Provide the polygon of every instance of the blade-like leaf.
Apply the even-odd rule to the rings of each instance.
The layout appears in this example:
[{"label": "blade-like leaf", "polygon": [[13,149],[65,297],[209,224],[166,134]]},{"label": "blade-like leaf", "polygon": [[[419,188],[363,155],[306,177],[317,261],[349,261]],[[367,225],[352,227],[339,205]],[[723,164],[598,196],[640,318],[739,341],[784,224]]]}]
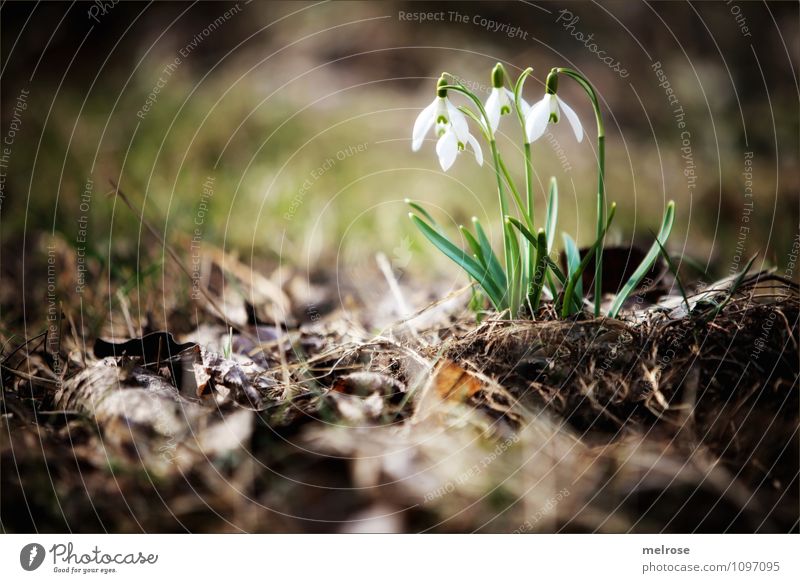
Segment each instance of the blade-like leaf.
[{"label": "blade-like leaf", "polygon": [[555,236],[558,213],[558,191],[557,182],[555,177],[551,177],[549,189],[549,194],[546,211],[546,217],[545,230],[547,242],[547,254],[551,252]]},{"label": "blade-like leaf", "polygon": [[623,287],[617,294],[608,313],[609,317],[616,318],[621,307],[626,300],[637,287],[648,272],[649,272],[660,253],[659,246],[663,246],[670,234],[674,219],[674,212],[675,206],[673,201],[669,201],[662,222],[656,242],[651,247],[645,257]]},{"label": "blade-like leaf", "polygon": [[414,210],[424,217],[438,232],[443,234],[442,229],[432,216],[422,206],[415,202],[407,198],[403,201]]},{"label": "blade-like leaf", "polygon": [[744,278],[749,271],[754,261],[757,257],[759,253],[755,253],[749,260],[742,271],[735,278],[730,285],[728,293],[723,301],[719,303],[707,319],[714,319],[730,301],[740,286]]},{"label": "blade-like leaf", "polygon": [[[561,288],[566,288],[569,280],[569,276],[563,273],[557,263],[553,261],[550,257],[546,255],[545,258],[549,268],[547,275],[549,279],[552,273],[563,287]],[[574,294],[572,295],[573,309],[570,313],[573,313],[579,311],[581,307],[581,296]],[[554,299],[557,294],[553,294]]]},{"label": "blade-like leaf", "polygon": [[483,287],[492,302],[498,310],[503,309],[503,293],[497,287],[490,277],[488,271],[484,268],[474,259],[466,255],[466,253],[414,214],[409,212],[410,218],[425,236],[441,251],[464,270]]},{"label": "blade-like leaf", "polygon": [[519,230],[528,241],[534,246],[538,246],[538,240],[537,235],[533,234],[524,224],[517,219],[507,215],[506,220]]},{"label": "blade-like leaf", "polygon": [[545,258],[550,270],[554,274],[556,278],[562,286],[567,284],[567,276],[563,272],[559,266],[547,254]]},{"label": "blade-like leaf", "polygon": [[666,261],[670,271],[672,273],[678,287],[688,314],[692,311],[689,304],[685,290],[679,275],[678,270],[669,254],[665,248],[657,238],[653,240],[658,244],[660,252]]},{"label": "blade-like leaf", "polygon": [[[576,242],[567,233],[563,233],[562,235],[567,266],[567,276],[570,277],[574,274],[581,262],[580,254]],[[582,277],[577,280],[574,293],[578,297],[583,297],[582,282]]]},{"label": "blade-like leaf", "polygon": [[483,255],[483,251],[480,245],[473,235],[463,225],[459,225],[459,229],[467,242],[475,257],[484,269],[488,268],[487,264]]},{"label": "blade-like leaf", "polygon": [[499,289],[505,290],[507,284],[506,275],[498,258],[492,248],[491,243],[476,216],[472,220],[477,236],[479,242],[481,246],[483,255],[493,279]]},{"label": "blade-like leaf", "polygon": [[612,203],[610,207],[605,227],[591,247],[587,251],[580,263],[569,279],[564,295],[562,306],[562,317],[567,318],[572,312],[570,307],[573,306],[576,284],[581,279],[583,273],[593,256],[602,245],[603,239],[613,220],[616,209],[616,203]]},{"label": "blade-like leaf", "polygon": [[507,221],[504,227],[506,228],[505,236],[510,245],[512,252],[513,263],[509,266],[508,275],[512,283],[510,290],[509,307],[512,318],[516,318],[523,298],[522,281],[522,258],[520,251],[519,242],[516,235],[511,226]]},{"label": "blade-like leaf", "polygon": [[537,233],[537,258],[531,284],[531,292],[529,295],[533,311],[538,309],[540,301],[546,273],[548,269],[547,256],[547,237],[544,229],[540,229]]}]

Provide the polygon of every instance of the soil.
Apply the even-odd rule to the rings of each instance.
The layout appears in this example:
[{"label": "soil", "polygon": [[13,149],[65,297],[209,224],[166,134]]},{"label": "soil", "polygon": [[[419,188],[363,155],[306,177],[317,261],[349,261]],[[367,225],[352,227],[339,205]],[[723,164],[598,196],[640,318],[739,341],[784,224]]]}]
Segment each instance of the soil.
[{"label": "soil", "polygon": [[[7,345],[3,353],[0,447],[0,521],[5,532],[364,532],[798,532],[798,337],[798,286],[768,272],[750,276],[730,295],[730,280],[690,294],[690,314],[680,299],[671,297],[625,313],[618,320],[581,317],[559,321],[548,303],[534,320],[510,321],[488,313],[480,323],[466,310],[467,294],[446,299],[377,331],[331,300],[306,324],[278,325],[246,302],[241,322],[232,328],[210,314],[175,338],[165,333],[98,343],[92,353],[68,317],[61,322],[61,342],[54,350],[45,334]],[[305,317],[290,290],[285,292],[296,320]]]}]

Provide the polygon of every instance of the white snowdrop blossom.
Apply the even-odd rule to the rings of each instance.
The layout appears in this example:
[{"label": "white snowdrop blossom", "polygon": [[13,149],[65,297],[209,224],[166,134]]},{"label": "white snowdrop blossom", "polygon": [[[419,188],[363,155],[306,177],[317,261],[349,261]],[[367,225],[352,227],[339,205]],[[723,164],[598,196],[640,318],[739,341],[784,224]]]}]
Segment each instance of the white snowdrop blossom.
[{"label": "white snowdrop blossom", "polygon": [[446,171],[452,166],[459,152],[464,150],[466,145],[470,145],[479,165],[483,165],[483,157],[480,145],[475,137],[470,134],[466,116],[452,104],[446,96],[438,96],[420,113],[415,122],[412,133],[412,151],[418,151],[431,128],[435,126],[435,132],[438,138],[436,150],[442,170]]},{"label": "white snowdrop blossom", "polygon": [[[514,93],[505,87],[493,87],[489,96],[485,104],[485,108],[493,133],[497,130],[501,116],[511,113],[514,109]],[[523,116],[526,118],[531,108],[524,99],[520,97],[520,106]]]},{"label": "white snowdrop blossom", "polygon": [[547,92],[543,98],[530,107],[530,110],[527,115],[525,127],[528,140],[532,143],[544,134],[547,124],[551,120],[558,123],[560,111],[563,111],[575,135],[578,142],[582,141],[583,135],[583,129],[579,119],[575,111],[562,100],[558,98],[556,94]]}]

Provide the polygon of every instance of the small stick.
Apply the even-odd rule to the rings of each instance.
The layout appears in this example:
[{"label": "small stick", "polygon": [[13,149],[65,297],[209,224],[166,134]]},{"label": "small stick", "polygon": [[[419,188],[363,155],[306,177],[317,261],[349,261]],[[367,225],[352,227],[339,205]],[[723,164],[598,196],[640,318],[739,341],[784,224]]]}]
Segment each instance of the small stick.
[{"label": "small stick", "polygon": [[[387,257],[383,252],[376,254],[376,262],[384,277],[385,278],[397,304],[401,318],[407,318],[410,312],[398,283]],[[405,324],[415,339],[419,340],[419,336],[415,327],[412,325],[410,320],[405,320]]]},{"label": "small stick", "polygon": [[18,370],[0,363],[0,367],[13,375],[27,381],[45,384],[52,386],[59,386],[60,381],[37,376],[27,373]]}]

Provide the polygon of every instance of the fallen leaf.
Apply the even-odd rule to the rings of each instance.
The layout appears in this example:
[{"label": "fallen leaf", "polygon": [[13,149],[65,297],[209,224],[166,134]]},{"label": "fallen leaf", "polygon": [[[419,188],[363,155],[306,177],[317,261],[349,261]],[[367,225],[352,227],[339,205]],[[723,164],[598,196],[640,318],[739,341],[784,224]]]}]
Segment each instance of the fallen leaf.
[{"label": "fallen leaf", "polygon": [[434,385],[436,392],[442,400],[464,401],[475,394],[481,389],[482,385],[481,381],[454,362],[448,360],[441,363],[437,368],[434,374]]}]

